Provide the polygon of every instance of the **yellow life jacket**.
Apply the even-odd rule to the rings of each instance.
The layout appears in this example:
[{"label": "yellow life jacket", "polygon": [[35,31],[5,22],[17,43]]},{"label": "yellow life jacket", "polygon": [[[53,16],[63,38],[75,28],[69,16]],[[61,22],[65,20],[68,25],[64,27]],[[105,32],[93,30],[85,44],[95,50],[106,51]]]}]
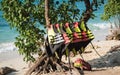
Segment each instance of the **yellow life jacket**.
[{"label": "yellow life jacket", "polygon": [[53,25],[49,25],[51,26],[48,28],[48,39],[49,43],[53,43],[54,41],[55,33],[53,29]]}]

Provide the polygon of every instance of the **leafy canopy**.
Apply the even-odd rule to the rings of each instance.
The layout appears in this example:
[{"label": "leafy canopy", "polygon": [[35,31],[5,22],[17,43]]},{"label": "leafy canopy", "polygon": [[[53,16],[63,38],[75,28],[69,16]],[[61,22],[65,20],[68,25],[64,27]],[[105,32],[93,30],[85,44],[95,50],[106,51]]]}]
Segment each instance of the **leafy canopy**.
[{"label": "leafy canopy", "polygon": [[102,16],[103,21],[104,20],[107,20],[111,18],[111,17],[120,16],[120,0],[108,0],[107,4],[104,6],[104,12]]},{"label": "leafy canopy", "polygon": [[[24,59],[26,61],[32,60],[33,61],[35,60],[33,56],[35,54],[41,52],[39,49],[40,48],[40,44],[43,44],[45,32],[45,30],[42,30],[43,26],[44,28],[46,24],[45,17],[45,11],[44,0],[2,0],[0,4],[1,8],[1,9],[4,13],[3,16],[9,23],[11,27],[16,28],[16,29],[19,33],[20,34],[16,37],[16,41],[15,44],[17,48],[18,46],[19,52],[19,53],[25,56]],[[86,11],[86,9],[92,8],[97,9],[101,2],[102,4],[103,2],[103,0],[98,0],[100,1],[94,0],[60,0],[49,0],[49,13],[50,23],[52,24],[59,23],[63,23],[70,22],[70,23],[74,21],[79,21],[83,16]],[[82,11],[80,11],[80,10],[76,3],[80,4],[81,2],[84,3],[86,8]],[[90,4],[89,3],[89,2],[91,3],[89,7],[86,3]],[[93,18],[92,12],[90,17]],[[87,13],[88,15],[88,12]]]}]

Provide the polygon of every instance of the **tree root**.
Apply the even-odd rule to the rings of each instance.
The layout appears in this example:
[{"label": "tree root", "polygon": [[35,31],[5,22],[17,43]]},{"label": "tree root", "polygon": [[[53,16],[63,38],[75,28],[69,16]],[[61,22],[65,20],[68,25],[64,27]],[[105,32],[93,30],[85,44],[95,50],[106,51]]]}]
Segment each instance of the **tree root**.
[{"label": "tree root", "polygon": [[33,64],[32,68],[31,66],[30,68],[26,73],[25,75],[32,75],[30,74],[34,73],[34,75],[38,75],[45,74],[51,72],[55,72],[56,71],[61,72],[70,71],[71,75],[72,75],[72,70],[76,71],[76,73],[80,73],[78,75],[82,72],[82,75],[83,75],[83,71],[80,72],[80,69],[75,68],[72,63],[71,66],[71,70],[70,68],[70,64],[62,62],[60,59],[56,59],[56,57],[50,56],[52,57],[48,57],[47,55],[45,55],[41,57]]},{"label": "tree root", "polygon": [[[42,68],[37,69],[38,70],[33,72],[34,73],[34,75],[42,75],[42,74],[45,74],[50,72],[55,72],[55,71],[58,71],[58,72],[65,72],[65,71],[69,71],[69,64],[65,64],[65,63],[58,64],[58,63],[54,62],[54,63],[50,64],[51,62],[50,62],[51,60],[46,60],[45,64],[44,65],[42,65]],[[71,69],[72,71],[70,71],[71,75],[72,75],[72,71],[75,71],[77,73],[77,75],[80,75],[80,74],[83,75],[83,71],[72,66]],[[31,75],[32,74],[32,70],[31,73],[29,72],[29,74],[27,73],[26,75]],[[50,68],[52,68],[50,69]],[[51,69],[53,69],[51,70]],[[54,66],[54,67],[53,66]]]},{"label": "tree root", "polygon": [[36,64],[35,62],[32,67],[27,71],[25,75],[31,75],[34,70],[39,66],[37,65],[41,65],[39,64],[48,56],[46,55],[45,55],[42,57],[37,61],[36,60]]}]

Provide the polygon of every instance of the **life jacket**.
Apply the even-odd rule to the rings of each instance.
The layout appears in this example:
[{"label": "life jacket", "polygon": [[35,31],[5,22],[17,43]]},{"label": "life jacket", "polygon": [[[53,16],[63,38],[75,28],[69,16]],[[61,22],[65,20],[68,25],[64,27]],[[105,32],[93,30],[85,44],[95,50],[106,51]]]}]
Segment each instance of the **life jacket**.
[{"label": "life jacket", "polygon": [[[67,44],[71,42],[71,40],[68,34],[66,33],[71,33],[71,30],[70,32],[68,28],[68,32],[65,31],[62,24],[60,26],[60,30],[62,33],[63,37],[65,41],[64,43]],[[67,25],[66,23],[65,25]]]},{"label": "life jacket", "polygon": [[94,39],[94,35],[92,33],[85,25],[84,21],[80,22],[82,23],[77,22],[71,23],[73,24],[67,23],[63,26],[63,24],[60,24],[50,25],[50,28],[48,28],[48,37],[49,43],[53,44],[57,44],[63,42],[66,44],[70,42],[74,43],[82,41],[86,41],[92,39]]},{"label": "life jacket", "polygon": [[82,36],[81,29],[79,27],[79,23],[77,22],[75,22],[71,24],[67,23],[65,24],[65,28],[67,35],[68,33],[69,39],[70,37],[72,41],[70,42],[74,43],[82,41],[82,38],[84,34]]},{"label": "life jacket", "polygon": [[55,36],[55,40],[54,44],[56,44],[61,43],[65,41],[60,30],[60,25],[59,24],[55,24],[54,27],[53,27],[56,34]]},{"label": "life jacket", "polygon": [[92,34],[91,30],[87,30],[88,38],[90,39],[94,39],[94,35]]},{"label": "life jacket", "polygon": [[94,35],[92,33],[85,25],[84,21],[82,21],[80,25],[81,26],[79,26],[82,31],[81,33],[82,35],[82,40],[85,41],[92,39],[94,39]]},{"label": "life jacket", "polygon": [[83,70],[91,71],[92,69],[90,64],[82,59],[78,58],[79,59],[75,60],[74,65],[74,67],[79,68]]},{"label": "life jacket", "polygon": [[51,44],[53,44],[55,35],[55,33],[53,29],[53,25],[49,25],[51,26],[48,28],[48,42]]},{"label": "life jacket", "polygon": [[48,40],[50,44],[58,44],[62,42],[64,42],[64,40],[61,34],[58,30],[58,29],[57,25],[50,25],[50,27],[48,29]]},{"label": "life jacket", "polygon": [[88,37],[86,31],[87,31],[84,21],[82,21],[80,25],[81,31],[82,29],[81,35],[82,33],[82,41],[84,41],[88,40]]},{"label": "life jacket", "polygon": [[73,43],[79,42],[83,39],[80,38],[82,38],[81,33],[81,31],[78,25],[80,24],[78,22],[74,22],[73,25],[73,31],[72,29],[73,33]]},{"label": "life jacket", "polygon": [[71,33],[68,33],[74,35],[72,36],[73,38],[72,43],[74,43],[82,41],[86,41],[94,38],[94,36],[90,30],[86,27],[84,21],[80,22],[82,23],[76,22],[74,22],[69,28],[69,32],[71,29]]}]

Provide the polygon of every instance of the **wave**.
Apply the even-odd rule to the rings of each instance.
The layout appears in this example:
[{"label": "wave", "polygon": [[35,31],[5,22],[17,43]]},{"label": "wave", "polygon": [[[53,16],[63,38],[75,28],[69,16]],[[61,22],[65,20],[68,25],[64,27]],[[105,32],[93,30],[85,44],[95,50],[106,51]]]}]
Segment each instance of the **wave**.
[{"label": "wave", "polygon": [[111,24],[110,26],[110,23],[106,23],[102,22],[104,23],[91,23],[87,26],[92,30],[95,30],[106,29],[110,28]]},{"label": "wave", "polygon": [[99,23],[95,24],[92,24],[95,26],[101,29],[109,28],[110,26],[110,24],[108,23]]},{"label": "wave", "polygon": [[11,51],[15,50],[19,50],[15,47],[14,42],[10,42],[8,43],[0,43],[0,53],[3,52]]}]

